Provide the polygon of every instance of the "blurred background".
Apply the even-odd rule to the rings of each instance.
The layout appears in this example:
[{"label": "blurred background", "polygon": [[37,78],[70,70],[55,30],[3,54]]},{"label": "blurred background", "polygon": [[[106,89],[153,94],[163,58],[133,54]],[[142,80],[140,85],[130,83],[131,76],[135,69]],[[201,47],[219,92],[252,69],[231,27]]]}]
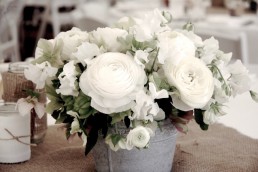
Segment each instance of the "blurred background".
[{"label": "blurred background", "polygon": [[207,38],[212,35],[220,41],[220,48],[226,52],[234,52],[234,58],[242,59],[243,63],[250,64],[258,63],[258,27],[257,0],[0,0],[0,56],[1,62],[19,61],[23,61],[29,57],[33,57],[36,45],[39,38],[51,39],[61,31],[65,31],[70,29],[74,26],[78,27],[83,30],[90,31],[100,27],[111,26],[115,21],[124,16],[135,16],[139,15],[143,12],[157,8],[163,9],[171,12],[173,16],[173,20],[171,26],[174,28],[181,28],[186,22],[191,21],[195,26],[195,30],[202,38]]}]

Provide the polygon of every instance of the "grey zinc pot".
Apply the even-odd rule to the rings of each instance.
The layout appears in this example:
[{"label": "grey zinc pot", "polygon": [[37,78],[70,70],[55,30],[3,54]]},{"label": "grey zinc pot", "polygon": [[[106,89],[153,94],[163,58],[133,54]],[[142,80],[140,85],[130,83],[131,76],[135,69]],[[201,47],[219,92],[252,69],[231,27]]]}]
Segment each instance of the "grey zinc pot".
[{"label": "grey zinc pot", "polygon": [[[93,154],[95,161],[96,168],[97,172],[170,172],[172,168],[173,159],[175,150],[176,142],[177,131],[170,121],[166,120],[162,126],[162,131],[159,129],[156,130],[155,136],[151,138],[150,143],[148,149],[143,149],[139,150],[135,148],[129,151],[125,150],[112,151],[108,146],[108,145],[104,143],[104,139],[99,139],[96,145],[93,150]],[[125,130],[125,128],[120,128],[122,134]]]}]

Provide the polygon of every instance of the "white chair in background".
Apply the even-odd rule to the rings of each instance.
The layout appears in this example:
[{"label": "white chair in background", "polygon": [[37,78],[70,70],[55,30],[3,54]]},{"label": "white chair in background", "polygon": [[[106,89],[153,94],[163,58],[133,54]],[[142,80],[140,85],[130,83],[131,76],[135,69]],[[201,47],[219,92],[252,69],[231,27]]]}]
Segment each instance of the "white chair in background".
[{"label": "white chair in background", "polygon": [[89,32],[94,30],[98,28],[99,27],[107,27],[107,25],[101,22],[91,18],[83,17],[81,18],[75,19],[74,21],[74,25],[84,31],[85,31]]},{"label": "white chair in background", "polygon": [[0,57],[2,62],[6,60],[13,61],[20,61],[19,42],[19,31],[18,31],[20,20],[21,15],[23,8],[23,1],[19,0],[5,0],[0,3],[1,8],[0,25]]},{"label": "white chair in background", "polygon": [[212,36],[219,41],[219,45],[220,49],[226,53],[231,52],[233,53],[233,59],[240,59],[243,63],[244,64],[249,64],[249,58],[247,38],[246,33],[242,32],[236,33],[228,33],[216,31],[209,31],[205,30],[201,31],[199,30],[197,33],[198,35],[204,39],[207,39],[211,37]]}]

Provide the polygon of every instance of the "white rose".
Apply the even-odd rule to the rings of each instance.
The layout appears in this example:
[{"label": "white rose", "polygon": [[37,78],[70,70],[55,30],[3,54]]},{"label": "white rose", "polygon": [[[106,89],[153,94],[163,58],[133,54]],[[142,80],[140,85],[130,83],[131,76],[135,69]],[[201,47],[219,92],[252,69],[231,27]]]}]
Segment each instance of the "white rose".
[{"label": "white rose", "polygon": [[191,58],[187,58],[186,60],[182,61],[176,66],[170,63],[165,63],[163,66],[165,74],[168,80],[169,84],[176,87],[179,92],[179,97],[176,95],[172,95],[173,103],[175,105],[174,99],[178,100],[177,98],[187,105],[189,106],[184,109],[181,105],[180,110],[187,110],[195,108],[201,108],[206,105],[206,104],[210,99],[213,93],[214,88],[213,77],[211,72],[207,66],[198,58],[193,57]]},{"label": "white rose", "polygon": [[135,102],[134,103],[136,93],[140,90],[142,90],[146,81],[146,76],[144,71],[133,59],[133,57],[120,53],[113,53],[109,52],[98,56],[94,59],[92,61],[86,70],[82,74],[80,78],[79,86],[83,93],[91,97],[91,106],[100,112],[109,114],[110,113],[121,112],[129,109],[134,106]]},{"label": "white rose", "polygon": [[55,73],[56,75],[58,69],[54,67],[53,68],[49,62],[42,62],[44,63],[34,65],[30,64],[29,63],[28,69],[26,69],[24,70],[24,74],[27,79],[32,81],[32,82],[36,84],[36,89],[40,89],[44,88],[45,84],[45,82],[47,79],[47,78],[55,76]]},{"label": "white rose", "polygon": [[145,127],[141,126],[137,126],[137,127],[131,130],[130,131],[127,136],[127,143],[130,145],[132,145],[138,148],[142,148],[146,147],[150,139],[150,134],[149,132]]},{"label": "white rose", "polygon": [[128,32],[124,30],[116,28],[111,28],[105,27],[107,28],[99,28],[96,30],[91,32],[91,36],[90,38],[91,42],[95,43],[96,44],[100,47],[103,46],[107,51],[114,52],[121,52],[123,48],[121,47],[121,43],[117,40],[120,36],[121,37],[125,38],[128,34]]},{"label": "white rose", "polygon": [[55,40],[62,39],[64,44],[62,54],[62,59],[64,60],[68,60],[72,58],[72,53],[76,51],[78,46],[82,44],[81,43],[87,40],[88,38],[88,33],[84,31],[82,31],[78,28],[75,28],[75,27],[70,30],[65,32],[60,32],[55,38]]},{"label": "white rose", "polygon": [[174,63],[172,64],[177,65],[182,60],[189,57],[194,57],[195,55],[195,51],[196,49],[193,42],[188,38],[182,34],[178,32],[172,31],[168,31],[166,32],[160,33],[158,36],[158,42],[157,46],[159,49],[158,59],[159,63],[164,64],[164,63],[166,60],[171,61],[168,63]]},{"label": "white rose", "polygon": [[74,61],[73,60],[68,63],[64,65],[63,70],[63,71],[58,77],[59,81],[60,79],[60,87],[55,91],[59,94],[60,93],[63,95],[69,95],[78,96],[79,93],[76,87],[75,83],[79,83],[75,80],[77,80],[77,77],[76,77],[78,74],[74,65]]}]

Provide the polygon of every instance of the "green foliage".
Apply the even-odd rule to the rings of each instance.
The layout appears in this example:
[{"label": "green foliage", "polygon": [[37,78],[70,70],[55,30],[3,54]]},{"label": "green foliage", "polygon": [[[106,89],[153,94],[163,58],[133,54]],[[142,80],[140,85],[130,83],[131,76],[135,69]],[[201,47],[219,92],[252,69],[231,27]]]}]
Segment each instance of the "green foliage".
[{"label": "green foliage", "polygon": [[195,109],[194,112],[195,121],[197,122],[202,130],[208,130],[209,125],[205,124],[203,120],[203,115],[204,111],[200,109]]},{"label": "green foliage", "polygon": [[123,138],[120,134],[114,134],[110,135],[111,140],[114,146],[116,146],[119,141]]},{"label": "green foliage", "polygon": [[194,31],[194,25],[190,22],[186,23],[184,26],[183,24],[183,29],[189,31]]},{"label": "green foliage", "polygon": [[39,98],[40,96],[40,94],[38,92],[31,89],[27,89],[22,91],[25,91],[28,96]]},{"label": "green foliage", "polygon": [[111,124],[114,124],[123,120],[126,116],[130,116],[131,114],[131,110],[127,110],[129,111],[123,111],[125,112],[116,113],[109,116],[112,116],[112,119]]}]

